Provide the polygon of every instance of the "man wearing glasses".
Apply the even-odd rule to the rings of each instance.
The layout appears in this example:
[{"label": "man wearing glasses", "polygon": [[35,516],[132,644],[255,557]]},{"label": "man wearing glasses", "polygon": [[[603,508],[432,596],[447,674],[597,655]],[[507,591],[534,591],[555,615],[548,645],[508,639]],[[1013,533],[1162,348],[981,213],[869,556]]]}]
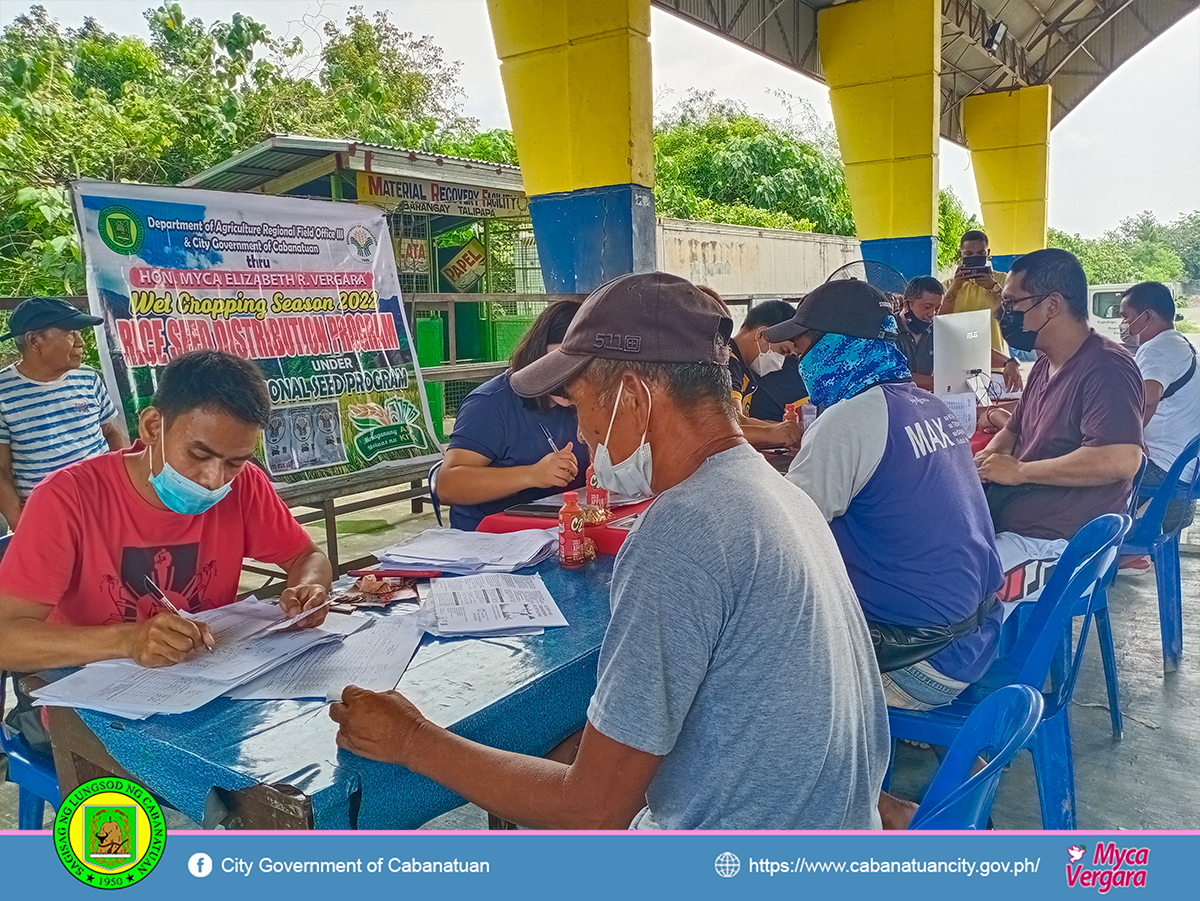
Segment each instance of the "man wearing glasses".
[{"label": "man wearing glasses", "polygon": [[1087,280],[1079,261],[1068,251],[1046,248],[1021,257],[1014,263],[1003,287],[999,324],[1006,341],[1015,348],[1041,352],[1010,421],[975,458],[997,532],[997,546],[1007,582],[999,595],[1009,610],[1012,603],[1036,599],[1055,562],[1079,528],[1102,513],[1123,512],[1141,459],[1143,384],[1135,362],[1123,348],[1090,329],[1087,316]]}]

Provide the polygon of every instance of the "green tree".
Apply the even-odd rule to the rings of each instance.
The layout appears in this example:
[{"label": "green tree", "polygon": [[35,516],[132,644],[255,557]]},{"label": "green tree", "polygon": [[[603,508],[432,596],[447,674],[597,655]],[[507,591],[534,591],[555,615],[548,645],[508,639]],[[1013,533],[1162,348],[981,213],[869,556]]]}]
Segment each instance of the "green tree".
[{"label": "green tree", "polygon": [[775,123],[752,115],[739,103],[717,100],[712,92],[692,91],[657,124],[654,141],[656,172],[656,205],[660,215],[849,235],[855,231],[841,158],[828,152],[817,135],[787,123]]}]

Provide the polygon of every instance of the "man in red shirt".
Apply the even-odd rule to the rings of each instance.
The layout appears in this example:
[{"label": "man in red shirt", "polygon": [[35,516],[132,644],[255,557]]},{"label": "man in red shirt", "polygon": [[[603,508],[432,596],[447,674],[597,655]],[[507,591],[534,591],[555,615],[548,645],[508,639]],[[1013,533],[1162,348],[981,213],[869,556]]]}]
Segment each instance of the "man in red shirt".
[{"label": "man in red shirt", "polygon": [[[153,403],[140,414],[139,440],[130,448],[74,464],[49,476],[33,491],[23,513],[21,532],[15,534],[0,566],[0,669],[25,672],[128,657],[147,667],[178,663],[213,638],[205,625],[163,610],[145,584],[151,580],[180,611],[195,613],[234,602],[244,557],[282,566],[288,581],[280,600],[283,616],[318,606],[327,597],[332,575],[329,561],[274,492],[265,473],[250,462],[270,411],[269,391],[256,365],[222,352],[202,351],[177,357],[163,371]],[[312,627],[324,620],[324,608],[300,623]]]}]

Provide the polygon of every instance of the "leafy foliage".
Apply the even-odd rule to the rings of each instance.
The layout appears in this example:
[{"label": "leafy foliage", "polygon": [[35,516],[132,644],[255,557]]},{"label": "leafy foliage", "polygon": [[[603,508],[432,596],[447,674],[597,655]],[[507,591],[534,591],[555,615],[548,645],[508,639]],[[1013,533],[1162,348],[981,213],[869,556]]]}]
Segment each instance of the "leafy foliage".
[{"label": "leafy foliage", "polygon": [[[1050,229],[1048,239],[1049,246],[1070,250],[1079,258],[1091,284],[1117,284],[1147,280],[1167,283],[1200,279],[1200,210],[1171,224],[1160,223],[1154,215],[1148,211],[1124,220],[1115,228],[1095,240]],[[1185,253],[1192,264],[1185,263]]]},{"label": "leafy foliage", "polygon": [[660,215],[769,227],[852,235],[854,224],[841,160],[829,147],[829,137],[811,124],[799,126],[792,122],[774,122],[751,115],[741,103],[717,100],[712,92],[692,91],[657,123],[654,143],[656,174],[656,207]]}]

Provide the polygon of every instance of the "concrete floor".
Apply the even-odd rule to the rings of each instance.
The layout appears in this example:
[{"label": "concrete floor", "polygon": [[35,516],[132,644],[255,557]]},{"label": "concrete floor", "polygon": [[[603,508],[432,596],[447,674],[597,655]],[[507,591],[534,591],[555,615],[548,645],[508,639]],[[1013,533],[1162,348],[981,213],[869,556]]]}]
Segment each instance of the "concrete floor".
[{"label": "concrete floor", "polygon": [[[1120,577],[1109,596],[1125,717],[1124,740],[1117,742],[1112,739],[1102,665],[1093,629],[1070,710],[1079,826],[1083,829],[1200,829],[1200,783],[1194,763],[1200,744],[1200,556],[1184,555],[1182,562],[1184,605],[1184,654],[1179,672],[1163,675],[1154,575]],[[346,519],[379,528],[364,534],[342,533],[338,543],[344,560],[363,555],[435,525],[431,511],[414,516],[404,504],[360,512]],[[1041,827],[1030,755],[1021,753],[1003,778],[992,816],[997,829],[1037,829]],[[901,746],[892,788],[901,796],[919,798],[937,765],[933,752]],[[433,821],[426,828],[457,829],[486,828],[486,816],[470,804]],[[17,804],[15,785],[0,783],[0,829],[15,829]],[[171,828],[196,828],[192,823],[171,817]],[[315,541],[324,544],[323,528],[309,527]],[[260,585],[261,576],[244,581],[246,590]]]}]

